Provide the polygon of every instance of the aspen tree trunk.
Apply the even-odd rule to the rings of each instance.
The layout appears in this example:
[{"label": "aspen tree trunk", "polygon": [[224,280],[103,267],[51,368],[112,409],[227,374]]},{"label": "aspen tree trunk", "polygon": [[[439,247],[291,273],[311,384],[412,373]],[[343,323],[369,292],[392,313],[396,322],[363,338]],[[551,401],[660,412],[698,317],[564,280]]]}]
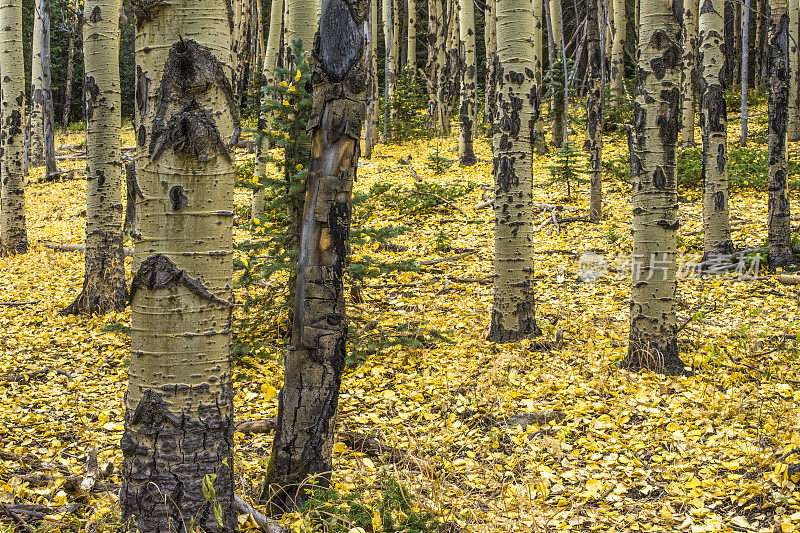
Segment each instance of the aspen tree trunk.
[{"label": "aspen tree trunk", "polygon": [[417,37],[416,33],[417,13],[417,7],[416,0],[408,0],[408,16],[407,21],[408,27],[407,50],[407,62],[408,66],[411,70],[410,72],[412,79],[416,79],[417,67]]},{"label": "aspen tree trunk", "polygon": [[769,173],[768,188],[768,232],[769,264],[771,269],[781,268],[794,263],[790,242],[790,207],[787,174],[788,170],[786,138],[789,98],[789,65],[788,4],[787,0],[770,0],[769,41],[769,78],[768,82],[769,92],[768,107],[769,123],[768,146]]},{"label": "aspen tree trunk", "polygon": [[74,63],[74,44],[76,36],[78,12],[80,0],[75,0],[72,12],[70,14],[70,25],[65,85],[65,91],[64,106],[61,124],[63,133],[66,133],[69,121],[71,107],[72,87],[72,83]]},{"label": "aspen tree trunk", "polygon": [[2,131],[0,135],[2,139],[2,177],[0,191],[0,251],[4,254],[25,254],[28,248],[25,213],[25,202],[23,169],[24,149],[24,115],[25,89],[24,64],[22,48],[22,0],[0,0],[0,70],[3,76],[2,89]]},{"label": "aspen tree trunk", "polygon": [[81,294],[64,310],[63,314],[104,314],[111,311],[123,311],[127,303],[127,293],[124,275],[123,235],[122,230],[123,218],[120,135],[121,117],[120,113],[119,42],[119,12],[122,6],[121,0],[85,0],[84,7],[87,13],[85,39],[83,47],[88,86],[86,151],[87,159],[86,225],[85,276]]},{"label": "aspen tree trunk", "polygon": [[534,52],[530,36],[533,23],[531,0],[497,0],[497,37],[499,64],[497,76],[498,88],[493,144],[495,189],[494,216],[495,246],[493,292],[493,307],[489,340],[496,342],[508,342],[538,336],[540,332],[535,319],[533,198],[531,128],[538,110],[534,109],[536,102],[524,97],[535,89]]},{"label": "aspen tree trunk", "polygon": [[55,157],[55,142],[54,121],[53,100],[51,88],[50,31],[50,0],[41,0],[40,6],[42,18],[42,44],[41,48],[42,70],[42,83],[41,87],[44,154],[44,159],[46,167],[46,175],[51,178],[59,173]]},{"label": "aspen tree trunk", "polygon": [[235,66],[234,81],[234,89],[236,93],[239,106],[241,106],[247,93],[246,77],[248,58],[248,42],[247,37],[250,24],[250,19],[249,15],[251,2],[253,0],[239,0],[232,5],[238,7],[238,13],[236,16],[236,24],[234,41],[233,46]]},{"label": "aspen tree trunk", "polygon": [[[396,49],[394,43],[395,22],[394,22],[396,10],[394,6],[398,0],[383,0],[382,6],[385,53],[385,86],[384,117],[387,119],[393,115],[391,108],[394,98],[395,88],[397,76],[397,62]],[[388,120],[384,120],[384,142],[388,141],[391,134],[388,128]]]},{"label": "aspen tree trunk", "polygon": [[614,29],[611,54],[611,82],[613,94],[621,99],[625,97],[624,76],[625,52],[624,50],[627,36],[626,31],[626,21],[625,0],[610,0],[608,5],[612,6],[614,25]]},{"label": "aspen tree trunk", "polygon": [[460,31],[460,38],[459,53],[461,63],[460,74],[461,87],[459,115],[459,158],[461,166],[470,166],[475,164],[477,160],[474,153],[473,144],[474,121],[476,102],[476,80],[474,15],[473,0],[459,0],[458,7],[459,11],[458,16]]},{"label": "aspen tree trunk", "polygon": [[536,101],[535,106],[536,112],[534,117],[535,121],[533,127],[533,145],[535,153],[540,154],[544,154],[548,152],[547,144],[541,114],[541,104],[543,85],[543,22],[542,18],[543,14],[543,0],[533,0],[532,4],[533,6],[534,26],[533,39],[535,94],[531,93],[531,98]]},{"label": "aspen tree trunk", "polygon": [[442,22],[440,16],[440,0],[428,0],[428,45],[427,43],[428,56],[426,68],[427,72],[428,106],[429,124],[429,128],[439,134],[442,133],[439,120],[442,104],[440,96],[439,79],[439,71],[443,66],[440,61],[440,56],[438,48],[440,44],[440,26]]},{"label": "aspen tree trunk", "polygon": [[760,87],[763,81],[763,76],[762,74],[764,58],[764,49],[765,33],[764,29],[765,21],[765,5],[768,0],[756,0],[756,26],[755,45],[754,49],[755,53],[754,60],[754,88]]},{"label": "aspen tree trunk", "polygon": [[798,39],[800,39],[800,0],[789,0],[789,27],[788,31],[789,37],[789,91],[788,114],[787,133],[789,141],[800,141],[800,68],[800,47],[798,47]]},{"label": "aspen tree trunk", "polygon": [[34,25],[32,39],[30,101],[28,144],[28,160],[31,167],[37,167],[44,164],[44,124],[42,116],[43,110],[42,91],[42,61],[41,52],[43,32],[42,23],[41,0],[34,0],[33,6]]},{"label": "aspen tree trunk", "polygon": [[613,49],[614,19],[615,8],[614,4],[614,0],[600,0],[605,5],[606,17],[601,23],[601,35],[605,35],[605,57],[610,59],[612,57]]},{"label": "aspen tree trunk", "polygon": [[393,55],[395,59],[395,83],[402,69],[401,54],[401,11],[400,6],[401,0],[392,0],[391,4],[392,10],[392,41]]},{"label": "aspen tree trunk", "polygon": [[[269,30],[264,57],[262,76],[262,85],[274,85],[276,81],[276,73],[279,52],[283,13],[283,0],[272,0],[271,5]],[[262,138],[257,148],[254,176],[259,179],[266,176],[267,157],[266,152],[270,147],[266,138]],[[254,190],[251,207],[251,217],[262,219],[264,214],[266,192],[264,187],[259,187]],[[262,108],[259,119],[259,129],[264,130],[269,128],[270,114]]]},{"label": "aspen tree trunk", "polygon": [[[189,531],[190,525],[206,532],[229,532],[238,530],[233,487],[233,400],[231,366],[233,167],[232,158],[240,130],[232,79],[231,35],[235,25],[224,2],[212,0],[164,0],[157,6],[139,13],[136,28],[136,111],[138,199],[131,298],[131,358],[124,433],[121,443],[123,455],[123,485],[119,496],[123,520],[133,520],[139,532]],[[204,495],[213,486],[215,503],[209,503]],[[117,12],[107,15],[117,21]]]},{"label": "aspen tree trunk", "polygon": [[702,176],[703,180],[703,206],[704,250],[706,258],[733,252],[729,219],[729,203],[727,137],[727,119],[724,72],[726,63],[723,18],[724,0],[704,0],[703,10],[699,17],[700,56],[701,60],[700,95],[700,105],[701,109],[700,124],[702,132],[703,154]]},{"label": "aspen tree trunk", "polygon": [[635,91],[633,149],[631,160],[633,187],[633,272],[629,346],[625,367],[632,370],[644,368],[667,374],[681,374],[684,366],[678,353],[676,317],[676,231],[679,225],[677,218],[678,210],[676,168],[676,152],[680,122],[681,97],[680,92],[682,58],[681,41],[681,0],[641,0],[641,22],[639,33],[637,87]]},{"label": "aspen tree trunk", "polygon": [[367,116],[365,122],[365,150],[364,157],[370,159],[374,145],[378,142],[379,130],[378,126],[379,118],[379,85],[377,59],[378,27],[378,5],[377,0],[370,0],[369,31],[369,43],[368,50],[370,82],[368,88],[369,99],[367,109]]},{"label": "aspen tree trunk", "polygon": [[591,192],[589,212],[589,218],[593,221],[599,221],[602,213],[602,126],[603,118],[602,95],[602,61],[597,0],[588,0],[587,5],[586,39],[588,58],[587,124],[584,151],[589,154],[590,178],[590,188]]},{"label": "aspen tree trunk", "polygon": [[741,54],[741,13],[742,9],[741,0],[735,0],[733,4],[734,16],[734,29],[733,33],[734,43],[734,48],[728,58],[730,65],[730,69],[734,77],[733,81],[733,85],[740,83],[740,73],[736,66],[738,65]]},{"label": "aspen tree trunk", "polygon": [[458,5],[460,0],[446,0],[448,14],[446,56],[448,67],[446,80],[448,89],[447,94],[447,118],[448,132],[450,127],[450,119],[456,110],[456,100],[458,99],[460,91],[460,75],[461,65],[459,49],[459,34],[460,30]]},{"label": "aspen tree trunk", "polygon": [[748,82],[748,64],[749,42],[749,24],[750,0],[744,0],[742,39],[742,51],[741,74],[742,85],[741,86],[740,136],[739,143],[741,147],[747,146],[748,128],[748,106],[747,102]]},{"label": "aspen tree trunk", "polygon": [[[694,101],[697,84],[698,32],[698,13],[699,5],[698,0],[685,0],[682,33],[683,57],[682,80],[682,112],[681,145],[685,147],[695,146],[695,110]],[[724,35],[724,26],[722,26],[720,35]],[[708,4],[704,3],[704,9]]]},{"label": "aspen tree trunk", "polygon": [[[557,91],[551,91],[551,110],[553,115],[552,120],[551,142],[556,147],[561,147],[564,139],[564,132],[565,120],[563,102],[557,99]],[[559,50],[562,46],[563,41],[562,30],[561,0],[547,0],[549,4],[550,27],[552,31],[552,43],[555,47],[555,50]],[[563,87],[562,98],[566,93],[566,87],[561,79],[560,83]],[[563,65],[564,72],[566,72],[566,65]],[[555,83],[555,80],[551,80],[551,85]]]},{"label": "aspen tree trunk", "polygon": [[487,127],[487,135],[491,137],[493,134],[493,119],[495,111],[498,61],[497,52],[496,25],[496,0],[486,0],[485,16],[486,50],[486,56],[487,66],[484,122]]},{"label": "aspen tree trunk", "polygon": [[[304,51],[309,51],[313,48],[314,38],[318,23],[317,12],[315,2],[307,0],[284,0],[286,5],[288,16],[285,20],[286,36],[285,45],[290,52],[293,41],[300,39],[302,42]],[[291,52],[286,57],[292,58]],[[290,58],[288,62],[292,62]]]},{"label": "aspen tree trunk", "polygon": [[[367,23],[369,4],[368,0],[324,0],[319,33],[313,56],[313,106],[309,126],[312,136],[311,157],[303,219],[303,229],[296,286],[295,313],[291,343],[286,356],[284,385],[279,396],[276,431],[266,479],[266,494],[273,508],[287,510],[301,506],[307,497],[304,488],[313,485],[327,486],[330,482],[339,390],[344,367],[347,326],[343,281],[351,212],[351,196],[359,155],[359,141],[366,110],[368,72],[367,43]],[[350,39],[341,39],[340,35],[350,35]]]}]

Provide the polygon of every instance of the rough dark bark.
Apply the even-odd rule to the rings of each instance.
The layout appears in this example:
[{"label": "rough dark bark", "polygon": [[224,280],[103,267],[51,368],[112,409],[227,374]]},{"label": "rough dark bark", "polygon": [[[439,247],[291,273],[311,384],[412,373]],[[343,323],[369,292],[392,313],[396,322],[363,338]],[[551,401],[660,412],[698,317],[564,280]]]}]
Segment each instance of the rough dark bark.
[{"label": "rough dark bark", "polygon": [[306,497],[303,486],[329,484],[332,467],[332,451],[341,378],[344,367],[347,326],[343,281],[350,221],[352,188],[360,150],[359,141],[366,112],[368,78],[366,20],[369,13],[369,0],[323,0],[320,26],[312,56],[313,107],[309,125],[312,137],[310,170],[307,179],[296,287],[292,340],[286,356],[284,385],[279,395],[277,425],[263,496],[275,510],[288,510],[302,505]]}]

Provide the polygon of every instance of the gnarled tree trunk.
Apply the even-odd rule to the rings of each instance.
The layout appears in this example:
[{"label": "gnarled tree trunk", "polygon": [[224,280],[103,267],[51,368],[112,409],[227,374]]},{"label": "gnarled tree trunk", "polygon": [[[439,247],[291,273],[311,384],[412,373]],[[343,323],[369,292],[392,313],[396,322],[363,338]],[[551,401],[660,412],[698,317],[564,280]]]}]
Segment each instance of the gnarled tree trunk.
[{"label": "gnarled tree trunk", "polygon": [[[276,430],[265,486],[272,507],[285,510],[301,506],[307,497],[303,487],[328,484],[330,479],[339,389],[344,366],[347,325],[343,280],[351,213],[351,195],[359,154],[359,141],[366,110],[368,69],[366,24],[369,8],[368,0],[324,0],[319,33],[313,56],[313,107],[309,125],[312,137],[311,158],[303,217],[303,228],[299,258],[292,340],[286,356],[284,385],[280,393]],[[346,34],[352,38],[341,39]]]},{"label": "gnarled tree trunk", "polygon": [[681,97],[680,92],[682,55],[681,44],[681,0],[641,0],[641,24],[639,32],[637,89],[634,107],[633,151],[631,158],[633,193],[633,257],[629,348],[624,367],[633,370],[644,368],[668,374],[682,374],[684,366],[678,353],[676,315],[676,231],[679,226],[676,169],[676,151],[680,122]]},{"label": "gnarled tree trunk", "polygon": [[[685,147],[694,146],[695,114],[694,98],[697,85],[698,30],[698,0],[685,0],[684,5],[683,30],[682,34],[683,56],[682,83],[682,114],[681,145]],[[704,11],[709,4],[704,1]]]},{"label": "gnarled tree trunk", "polygon": [[[123,455],[123,485],[120,495],[123,520],[134,520],[139,531],[187,531],[191,526],[209,532],[234,531],[238,528],[234,500],[233,473],[233,400],[231,366],[233,167],[232,159],[240,129],[232,80],[231,36],[234,26],[225,3],[212,0],[166,0],[136,16],[136,115],[138,200],[131,296],[131,360],[126,401],[125,432],[121,444]],[[212,503],[205,497],[213,486]]]},{"label": "gnarled tree trunk", "polygon": [[459,158],[461,166],[469,166],[477,163],[473,147],[474,122],[476,102],[476,81],[474,15],[473,0],[459,0],[458,6],[459,12],[460,42],[459,46],[461,91],[460,97],[459,120]]},{"label": "gnarled tree trunk", "polygon": [[531,128],[538,110],[526,96],[535,90],[534,51],[530,36],[533,24],[532,0],[497,0],[498,87],[493,144],[495,189],[494,216],[495,254],[494,258],[493,303],[489,340],[497,342],[509,342],[539,335],[540,331],[535,320],[533,208],[532,190],[533,184],[532,163]]},{"label": "gnarled tree trunk", "polygon": [[586,35],[588,58],[587,126],[584,150],[589,155],[590,187],[591,194],[589,212],[589,218],[593,221],[599,221],[602,213],[602,125],[603,119],[602,96],[602,59],[600,43],[598,8],[596,0],[588,0]]}]

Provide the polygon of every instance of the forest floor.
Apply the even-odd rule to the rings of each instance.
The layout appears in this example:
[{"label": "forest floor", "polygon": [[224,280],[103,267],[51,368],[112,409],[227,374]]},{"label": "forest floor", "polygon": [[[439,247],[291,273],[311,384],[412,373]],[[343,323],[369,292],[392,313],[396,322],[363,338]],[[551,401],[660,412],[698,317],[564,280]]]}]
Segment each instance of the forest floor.
[{"label": "forest floor", "polygon": [[[333,482],[341,501],[361,502],[372,515],[366,528],[356,521],[330,531],[389,531],[374,502],[392,477],[416,497],[410,511],[394,511],[393,520],[403,523],[411,511],[431,511],[445,531],[794,531],[800,528],[800,465],[798,323],[798,289],[767,274],[697,276],[684,269],[679,278],[678,320],[694,319],[681,332],[682,357],[696,374],[678,378],[622,371],[618,365],[627,350],[630,281],[624,266],[631,253],[629,185],[616,179],[605,183],[605,217],[598,225],[579,222],[542,226],[536,240],[537,318],[549,350],[533,340],[499,346],[486,341],[492,302],[492,208],[476,209],[492,186],[490,143],[477,140],[478,165],[463,169],[454,164],[438,175],[428,162],[431,153],[455,160],[456,137],[377,147],[375,157],[361,163],[356,190],[376,197],[355,213],[354,226],[406,226],[390,247],[369,241],[353,248],[353,256],[385,261],[416,260],[420,271],[388,274],[368,280],[349,313],[369,323],[359,334],[387,339],[401,330],[417,332],[422,344],[378,347],[346,371],[341,390],[339,427],[374,436],[411,456],[393,457],[360,452],[343,440],[335,445]],[[84,181],[39,182],[40,169],[33,170],[27,195],[30,253],[0,260],[0,505],[43,504],[36,531],[113,530],[120,517],[114,490],[94,493],[79,511],[63,513],[72,498],[66,477],[85,475],[88,452],[97,449],[100,465],[111,463],[116,467],[103,483],[119,483],[129,340],[125,330],[131,311],[89,319],[58,314],[79,293],[83,277],[83,253],[46,249],[45,242],[82,244],[84,238]],[[237,421],[275,417],[283,367],[272,339],[264,338],[265,346],[236,359],[235,405]],[[767,193],[744,189],[731,194],[733,241],[742,248],[765,245]],[[236,433],[237,491],[252,502],[265,472],[272,434]],[[376,191],[390,183],[400,198],[420,183],[448,186],[469,185],[457,200],[420,211],[400,201],[381,201]],[[700,189],[680,190],[681,249],[687,263],[698,260],[702,247]],[[579,185],[574,200],[567,200],[563,186],[536,186],[535,201],[565,206],[559,217],[586,215],[587,185]],[[311,513],[284,516],[284,524],[297,531],[325,530]],[[623,137],[608,137],[603,158],[612,159],[627,149]],[[549,156],[535,160],[537,184],[547,180]],[[604,275],[592,282],[581,281],[579,275],[590,263]],[[238,188],[236,201],[246,211],[250,192]],[[15,521],[0,515],[0,529],[12,530]],[[236,231],[238,241],[249,237],[243,219]],[[78,143],[76,133],[56,144]],[[412,167],[397,162],[412,155]],[[124,144],[134,144],[128,127]],[[242,518],[243,530],[254,525]]]}]

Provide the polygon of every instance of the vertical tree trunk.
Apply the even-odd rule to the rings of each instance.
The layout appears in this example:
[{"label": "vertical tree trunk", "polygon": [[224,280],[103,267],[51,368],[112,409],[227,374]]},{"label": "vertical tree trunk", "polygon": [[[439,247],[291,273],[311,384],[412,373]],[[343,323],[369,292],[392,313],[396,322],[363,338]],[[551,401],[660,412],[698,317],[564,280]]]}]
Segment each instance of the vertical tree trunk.
[{"label": "vertical tree trunk", "polygon": [[723,37],[724,25],[723,12],[724,0],[704,0],[704,8],[699,17],[700,57],[701,57],[700,98],[701,113],[700,124],[702,132],[703,154],[702,176],[703,180],[703,216],[705,257],[710,258],[720,254],[729,254],[733,252],[729,219],[729,204],[727,137],[727,115],[725,99],[725,82],[724,78],[726,51]]},{"label": "vertical tree trunk", "polygon": [[680,122],[681,97],[680,92],[682,55],[681,44],[681,0],[641,0],[641,24],[639,31],[637,88],[635,92],[633,150],[631,161],[633,188],[633,269],[629,348],[624,367],[633,370],[644,368],[667,374],[681,374],[684,366],[678,353],[676,315],[676,231],[679,225],[677,218],[678,210],[676,168],[676,151]]},{"label": "vertical tree trunk", "polygon": [[3,76],[2,89],[2,132],[0,136],[2,140],[2,179],[0,189],[0,252],[4,254],[25,254],[28,248],[25,215],[25,201],[23,167],[24,145],[24,123],[25,82],[22,46],[22,0],[0,0],[0,70]]},{"label": "vertical tree trunk", "polygon": [[393,54],[395,61],[395,83],[397,78],[402,70],[401,49],[400,42],[401,44],[401,0],[392,0],[391,4],[392,10],[392,44]]},{"label": "vertical tree trunk", "polygon": [[796,141],[800,140],[800,68],[800,48],[797,43],[800,38],[800,0],[789,0],[789,27],[788,31],[789,37],[789,91],[788,114],[787,133],[789,141]]},{"label": "vertical tree trunk", "polygon": [[733,85],[740,84],[740,72],[736,67],[739,63],[739,59],[741,56],[741,33],[742,9],[741,0],[734,1],[734,29],[733,33],[734,43],[734,49],[728,55],[727,61],[730,62],[730,69],[734,75]]},{"label": "vertical tree trunk", "polygon": [[[262,80],[262,85],[274,85],[276,81],[276,73],[280,44],[280,40],[283,18],[283,0],[272,0],[271,5],[269,30],[264,57]],[[267,157],[265,152],[270,148],[267,138],[262,138],[257,148],[254,176],[260,180],[266,176]],[[265,200],[265,189],[262,185],[254,189],[251,207],[251,217],[262,219],[264,214]],[[266,109],[261,109],[259,120],[259,127],[262,131],[268,128],[271,117]]]},{"label": "vertical tree trunk", "polygon": [[748,128],[748,106],[747,102],[748,82],[748,64],[749,42],[749,30],[750,0],[744,0],[742,42],[741,78],[742,82],[741,88],[740,135],[739,143],[741,147],[747,146]]},{"label": "vertical tree trunk", "polygon": [[383,132],[384,142],[389,141],[391,134],[389,126],[389,120],[393,114],[391,109],[393,104],[395,88],[397,76],[397,58],[395,54],[394,37],[395,26],[394,22],[395,12],[394,4],[399,0],[383,0],[382,7],[385,52],[384,93],[384,117]]},{"label": "vertical tree trunk", "polygon": [[[298,269],[292,340],[286,356],[284,385],[280,393],[276,431],[266,479],[266,495],[274,507],[285,510],[301,506],[307,497],[303,487],[329,484],[331,472],[339,388],[344,367],[347,326],[343,281],[350,221],[352,188],[357,168],[360,134],[365,114],[367,81],[366,29],[369,6],[368,0],[324,0],[318,40],[313,55],[314,102],[309,127],[312,133],[311,162],[308,177]],[[341,34],[351,35],[350,39],[340,39]]]},{"label": "vertical tree trunk", "polygon": [[442,133],[439,120],[440,114],[440,110],[443,105],[440,95],[439,79],[440,79],[439,71],[444,67],[440,60],[439,45],[440,47],[441,5],[440,0],[428,0],[428,41],[427,45],[428,55],[426,70],[427,74],[429,128],[439,134]]},{"label": "vertical tree trunk", "polygon": [[768,108],[769,122],[768,145],[769,174],[768,187],[768,243],[770,268],[774,269],[794,263],[790,242],[790,208],[787,173],[788,169],[787,159],[786,130],[788,119],[789,81],[789,65],[788,4],[787,0],[770,0],[769,39],[769,78],[768,83],[769,91]]},{"label": "vertical tree trunk", "polygon": [[606,58],[610,59],[612,57],[613,51],[614,19],[615,8],[614,4],[614,0],[599,0],[604,4],[601,7],[601,14],[605,10],[605,17],[601,22],[601,36],[605,36],[605,44],[606,48],[604,52]]},{"label": "vertical tree trunk", "polygon": [[[695,146],[695,107],[694,103],[697,84],[698,31],[698,11],[699,5],[698,0],[685,0],[684,5],[684,10],[682,34],[683,55],[682,82],[682,112],[681,145],[685,147]],[[720,29],[724,31],[724,27]]]},{"label": "vertical tree trunk", "polygon": [[[566,92],[566,87],[562,80],[559,81],[553,80],[551,75],[551,100],[552,122],[551,141],[554,146],[559,148],[563,145],[564,135],[565,120],[563,103]],[[550,9],[549,8],[550,27],[552,31],[552,43],[554,46],[554,52],[562,49],[563,41],[562,29],[561,0],[548,0]],[[552,90],[552,86],[562,83],[562,90]],[[562,65],[562,67],[566,73],[566,64]],[[556,63],[551,63],[551,73],[553,66]]]},{"label": "vertical tree trunk", "polygon": [[[314,37],[318,23],[316,3],[308,0],[284,0],[289,17],[285,19],[286,36],[286,40],[285,44],[288,50],[291,50],[292,43],[296,40],[302,41],[304,51],[310,51],[314,43]],[[287,56],[291,58],[291,53]],[[292,63],[290,59],[288,63]]]},{"label": "vertical tree trunk", "polygon": [[120,113],[119,42],[119,14],[122,0],[85,0],[84,6],[88,14],[83,48],[89,89],[86,147],[87,157],[86,226],[85,273],[82,292],[62,313],[67,314],[104,314],[111,311],[123,311],[127,303],[127,293],[124,275],[123,235],[122,230],[123,219],[120,136],[121,117]]},{"label": "vertical tree trunk", "polygon": [[61,124],[63,133],[66,133],[69,122],[71,107],[72,87],[72,83],[74,63],[74,47],[76,35],[79,4],[80,0],[75,0],[72,10],[69,14],[69,23],[70,27],[68,45],[64,100],[64,106]]},{"label": "vertical tree trunk", "polygon": [[763,79],[764,48],[765,36],[765,5],[768,0],[756,0],[756,30],[754,52],[754,88],[758,89],[762,85]]},{"label": "vertical tree trunk", "polygon": [[369,99],[367,109],[367,116],[365,122],[365,150],[364,157],[368,159],[371,157],[374,146],[378,142],[379,130],[378,126],[379,118],[379,104],[380,98],[377,59],[378,29],[378,0],[370,0],[369,31],[369,41],[368,52],[369,64],[369,77],[370,81],[368,87]]},{"label": "vertical tree trunk", "polygon": [[[41,47],[42,75],[41,95],[42,99],[43,145],[46,174],[51,179],[59,173],[55,157],[55,143],[53,98],[51,88],[50,31],[50,0],[42,0],[40,5],[42,20],[42,43]],[[117,15],[117,23],[119,18]]]},{"label": "vertical tree trunk", "polygon": [[538,154],[544,154],[548,152],[547,144],[541,114],[541,103],[543,87],[543,55],[544,51],[543,46],[543,0],[532,0],[533,9],[534,23],[533,41],[535,93],[530,96],[537,102],[534,105],[536,112],[534,117],[533,133],[534,137],[533,142],[534,151]]},{"label": "vertical tree trunk", "polygon": [[417,5],[416,0],[408,0],[408,17],[407,21],[408,27],[408,36],[407,40],[408,44],[407,59],[407,64],[411,70],[410,73],[412,79],[416,79],[417,67],[417,36],[416,32],[417,14]]},{"label": "vertical tree trunk", "polygon": [[42,117],[42,64],[41,51],[43,30],[42,25],[41,0],[33,0],[34,8],[33,12],[34,22],[32,40],[30,98],[30,105],[28,143],[28,152],[27,159],[32,167],[44,165],[44,134],[43,130],[44,124]]},{"label": "vertical tree trunk", "polygon": [[493,140],[495,191],[494,213],[495,217],[495,254],[494,258],[493,303],[489,340],[496,342],[508,342],[540,335],[540,331],[535,320],[533,208],[532,191],[533,184],[532,165],[531,127],[538,112],[534,107],[536,102],[523,97],[535,90],[534,51],[530,37],[533,27],[532,0],[497,0],[497,37],[499,64],[497,76],[498,86],[495,131]]},{"label": "vertical tree trunk", "polygon": [[497,79],[496,78],[498,60],[497,55],[496,24],[496,0],[486,0],[485,14],[486,56],[487,68],[485,98],[484,123],[487,127],[487,135],[491,137],[493,128],[493,119],[495,111]]},{"label": "vertical tree trunk", "polygon": [[614,24],[614,29],[611,54],[611,82],[613,93],[616,97],[621,99],[625,97],[624,77],[625,51],[624,49],[627,38],[626,26],[626,9],[624,0],[610,0],[609,3],[612,7]]},{"label": "vertical tree trunk", "polygon": [[460,79],[461,83],[459,117],[459,158],[461,166],[471,166],[477,162],[473,147],[474,120],[476,101],[476,80],[474,15],[473,0],[459,0],[458,7],[459,11],[458,15],[460,34],[459,54],[460,58]]},{"label": "vertical tree trunk", "polygon": [[587,0],[586,42],[588,54],[587,123],[584,150],[589,154],[590,188],[591,192],[589,212],[589,218],[593,221],[599,221],[602,213],[602,125],[603,119],[602,96],[602,58],[600,42],[600,31],[597,0]]},{"label": "vertical tree trunk", "polygon": [[[123,455],[123,483],[120,499],[123,520],[134,520],[139,531],[189,531],[190,525],[207,532],[228,532],[237,530],[233,482],[233,399],[231,369],[233,170],[232,157],[240,129],[232,78],[231,36],[235,25],[224,2],[212,0],[166,0],[138,15],[136,30],[136,110],[138,202],[131,294],[131,337],[132,349],[126,405],[125,430],[121,443]],[[117,21],[117,12],[107,15]]]}]

